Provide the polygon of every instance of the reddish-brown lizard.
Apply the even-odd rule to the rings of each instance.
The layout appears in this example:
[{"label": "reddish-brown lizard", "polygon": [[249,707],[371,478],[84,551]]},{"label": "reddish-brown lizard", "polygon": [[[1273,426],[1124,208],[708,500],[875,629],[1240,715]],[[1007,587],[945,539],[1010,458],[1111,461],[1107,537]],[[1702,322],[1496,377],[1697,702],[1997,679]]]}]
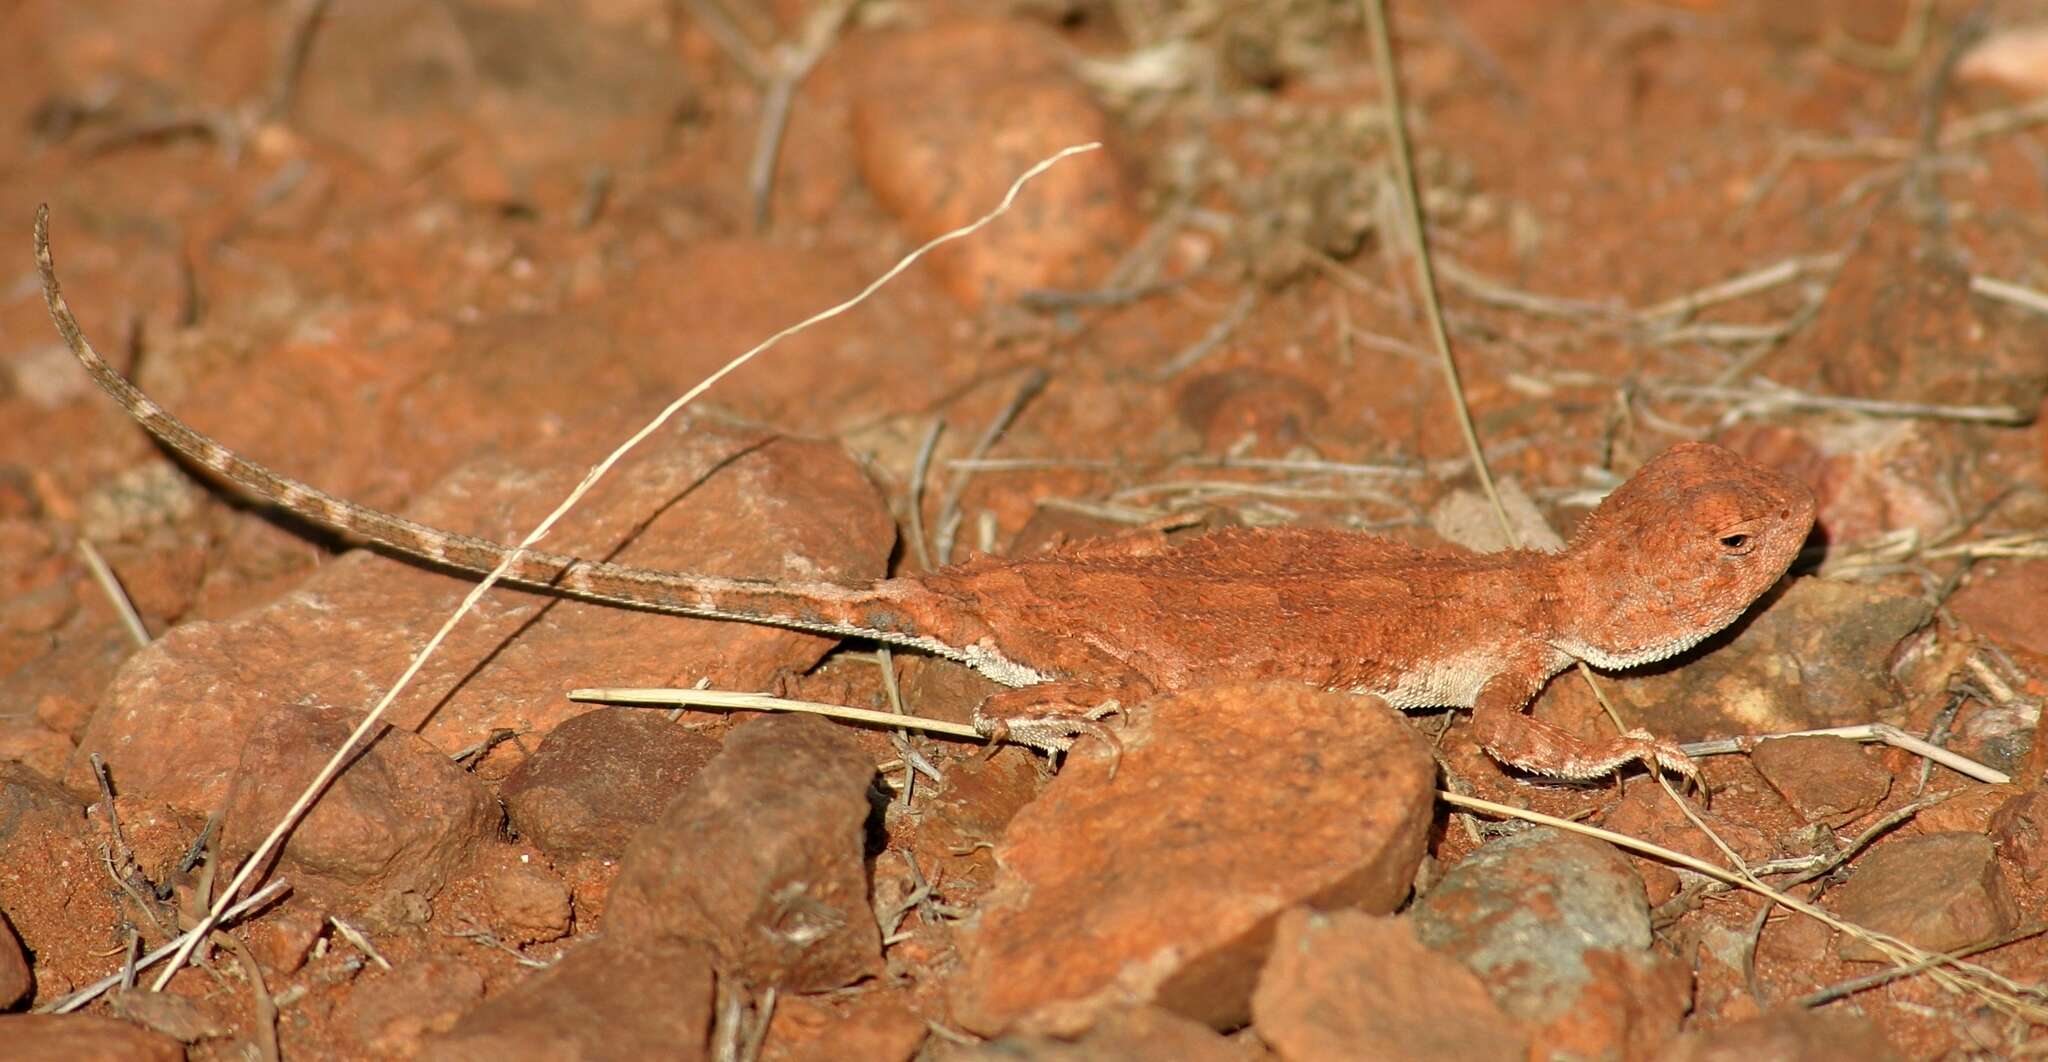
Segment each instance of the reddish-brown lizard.
[{"label": "reddish-brown lizard", "polygon": [[[504,581],[590,600],[694,616],[784,626],[917,648],[959,661],[1011,689],[990,697],[976,713],[986,732],[1049,750],[1064,750],[1079,733],[1105,734],[1094,720],[1105,705],[1163,691],[1260,676],[1379,696],[1400,707],[1470,706],[1481,746],[1503,763],[1558,778],[1594,778],[1636,759],[1690,775],[1694,766],[1674,744],[1639,731],[1592,743],[1522,713],[1548,679],[1577,659],[1607,670],[1643,665],[1681,652],[1729,624],[1783,575],[1811,529],[1815,502],[1804,484],[1716,446],[1691,442],[1673,447],[1647,463],[1589,514],[1562,553],[1515,551],[1484,555],[1418,548],[1358,533],[1301,529],[1225,530],[1173,545],[1156,535],[1114,539],[1020,559],[989,559],[860,586],[749,580],[638,568],[528,550],[509,568]],[[49,310],[62,337],[93,378],[159,441],[260,499],[357,538],[438,564],[484,574],[498,567],[509,546],[423,525],[331,496],[244,459],[170,415],[101,359],[85,339],[61,294],[48,247],[46,214],[38,213],[35,247]]]}]

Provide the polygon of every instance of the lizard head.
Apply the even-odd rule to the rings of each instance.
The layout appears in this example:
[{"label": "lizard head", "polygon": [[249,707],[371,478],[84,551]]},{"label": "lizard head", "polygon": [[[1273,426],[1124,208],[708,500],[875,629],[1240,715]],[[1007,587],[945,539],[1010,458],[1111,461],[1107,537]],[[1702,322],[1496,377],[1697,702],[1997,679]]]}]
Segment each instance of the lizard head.
[{"label": "lizard head", "polygon": [[1601,668],[1624,668],[1649,663],[1679,653],[1730,624],[1783,575],[1807,538],[1814,520],[1815,502],[1810,490],[1798,480],[1709,443],[1684,443],[1664,451],[1608,496],[1582,524],[1560,558],[1559,582],[1567,612],[1558,648]]}]

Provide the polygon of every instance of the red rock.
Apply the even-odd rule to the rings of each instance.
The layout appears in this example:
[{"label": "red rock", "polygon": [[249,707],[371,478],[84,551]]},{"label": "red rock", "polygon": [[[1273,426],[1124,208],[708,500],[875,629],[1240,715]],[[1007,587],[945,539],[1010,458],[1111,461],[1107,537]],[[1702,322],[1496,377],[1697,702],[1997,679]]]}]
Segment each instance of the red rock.
[{"label": "red rock", "polygon": [[1527,1035],[1497,1007],[1476,975],[1458,962],[1420,945],[1406,921],[1349,911],[1317,914],[1297,908],[1280,917],[1272,950],[1251,1005],[1259,1036],[1287,1060],[1340,1060],[1362,1058],[1521,1060],[1528,1057]]},{"label": "red rock", "polygon": [[1177,1062],[1250,1062],[1271,1056],[1227,1039],[1205,1025],[1158,1007],[1117,1007],[1106,1009],[1085,1032],[1069,1040],[1040,1035],[1019,1034],[998,1039],[964,1051],[957,1056],[963,1062],[1124,1062],[1135,1059],[1171,1059]]},{"label": "red rock", "polygon": [[137,988],[126,990],[116,990],[107,997],[109,1012],[114,1016],[187,1044],[228,1035],[229,1029],[209,1004],[178,994]]},{"label": "red rock", "polygon": [[2048,619],[2039,603],[2048,599],[2048,560],[2037,559],[1983,565],[1974,570],[1965,586],[1948,600],[1948,610],[1958,619],[1999,646],[2048,662]]},{"label": "red rock", "polygon": [[[35,990],[38,1002],[63,994],[74,986],[60,971],[113,972],[119,960],[104,955],[104,939],[79,928],[84,925],[115,925],[130,914],[118,908],[99,853],[106,834],[88,823],[83,806],[70,792],[31,768],[18,763],[0,762],[0,912],[33,960]],[[0,1032],[0,1044],[9,1043]]]},{"label": "red rock", "polygon": [[[136,655],[118,674],[82,741],[103,753],[128,793],[155,797],[196,815],[220,805],[242,736],[278,703],[371,704],[467,591],[471,582],[358,551],[324,566],[295,592],[269,606],[223,622],[182,624]],[[764,577],[873,577],[881,574],[894,528],[864,473],[834,445],[768,438],[683,422],[648,440],[633,460],[602,482],[545,545],[597,557],[613,553],[626,563]],[[455,631],[389,714],[394,725],[415,727],[444,753],[466,748],[500,728],[545,731],[589,709],[561,696],[579,676],[618,685],[688,685],[703,675],[722,687],[762,688],[780,671],[809,667],[832,640],[743,624],[692,621],[505,590],[494,594]],[[581,425],[546,447],[471,463],[441,483],[411,514],[426,522],[505,539],[525,533],[617,439],[619,420],[609,418]],[[89,785],[83,765],[74,759],[70,775]]]},{"label": "red rock", "polygon": [[[495,829],[498,809],[479,783],[446,756],[409,731],[386,730],[336,778],[283,844],[280,867],[299,893],[365,912],[379,924],[399,924],[410,897],[427,900],[474,855],[477,845]],[[261,720],[244,745],[223,814],[221,850],[236,862],[251,854],[358,721],[345,709],[286,706]]]},{"label": "red rock", "polygon": [[1918,833],[1962,832],[1991,835],[2005,857],[2010,859],[2013,854],[2005,850],[2003,841],[1992,832],[2000,810],[2015,798],[2027,791],[2014,784],[1995,785],[1972,783],[1938,803],[1922,810],[1911,820],[1908,831]]},{"label": "red rock", "polygon": [[359,1043],[367,1050],[367,1057],[410,1057],[418,1053],[426,1037],[452,1029],[463,1015],[483,999],[483,978],[472,963],[453,958],[428,956],[400,963],[392,970],[373,973],[352,985],[342,1010]]},{"label": "red rock", "polygon": [[[1846,921],[1897,937],[1926,950],[1940,952],[1956,950],[1994,937],[2016,926],[2019,915],[1990,839],[1977,834],[1944,833],[1887,839],[1853,864],[1854,872],[1847,883],[1828,895],[1831,910]],[[1845,936],[1840,939],[1839,954],[1846,961],[1889,961],[1868,943]]]},{"label": "red rock", "polygon": [[2039,880],[2048,870],[2048,794],[2038,790],[2028,790],[2011,796],[1992,815],[1987,832],[2000,855],[2014,866],[2029,883]]},{"label": "red rock", "polygon": [[1751,754],[1752,764],[1806,821],[1842,826],[1877,806],[1889,792],[1892,777],[1853,740],[1831,736],[1797,736],[1762,742]]},{"label": "red rock", "polygon": [[1238,446],[1247,439],[1253,443],[1252,454],[1276,456],[1308,441],[1329,404],[1319,387],[1301,379],[1250,367],[1239,367],[1207,373],[1188,381],[1177,394],[1176,409],[1182,419],[1203,437],[1204,450],[1215,453],[1239,453]]},{"label": "red rock", "polygon": [[1657,1062],[1758,1062],[1762,1060],[1784,1060],[1788,1062],[1823,1062],[1830,1059],[1855,1059],[1861,1062],[1898,1062],[1904,1057],[1895,1051],[1878,1029],[1862,1017],[1831,1011],[1778,1010],[1742,1022],[1689,1032],[1677,1038],[1655,1055]]},{"label": "red rock", "polygon": [[932,792],[919,818],[914,849],[921,865],[927,866],[997,842],[1010,820],[1038,794],[1044,781],[1038,759],[1021,749],[989,756],[976,756],[952,762],[945,768],[943,781],[934,786],[927,780],[919,780],[920,792]]},{"label": "red rock", "polygon": [[1736,734],[1765,734],[1866,722],[1892,709],[1902,699],[1888,666],[1897,645],[1925,622],[1926,607],[1919,597],[1835,580],[1797,578],[1786,583],[1727,634],[1712,638],[1682,666],[1627,676],[1612,685],[1632,708],[1624,716],[1648,721],[1657,734],[1681,740]]},{"label": "red rock", "polygon": [[553,857],[618,857],[635,833],[656,817],[718,751],[717,738],[669,720],[665,713],[602,707],[567,720],[547,735],[534,753],[508,776],[500,789],[512,828]]},{"label": "red rock", "polygon": [[16,763],[41,773],[56,775],[63,773],[70,759],[76,755],[76,746],[65,735],[39,724],[32,718],[16,717],[11,719],[0,719],[0,762]]},{"label": "red rock", "polygon": [[928,1026],[900,997],[889,993],[869,992],[850,998],[831,1000],[815,997],[793,996],[779,1000],[759,1056],[761,1062],[835,1062],[842,1059],[859,1059],[865,1062],[905,1062],[915,1055],[928,1036]]},{"label": "red rock", "polygon": [[19,937],[4,915],[0,915],[0,1009],[9,1008],[28,994],[33,984],[33,976]]},{"label": "red rock", "polygon": [[[1421,854],[1430,817],[1433,765],[1417,732],[1377,701],[1275,684],[1196,689],[1154,699],[1132,709],[1119,735],[1125,748],[1115,778],[1106,778],[1103,757],[1078,757],[1011,823],[997,854],[1000,877],[959,942],[965,964],[952,989],[953,1016],[964,1027],[991,1034],[1011,1027],[1057,1034],[1081,1029],[1102,1007],[1149,1002],[1220,1028],[1243,1023],[1277,916],[1293,905],[1389,912],[1405,897]],[[1257,799],[1246,798],[1246,778],[1259,778]]]},{"label": "red rock", "polygon": [[714,977],[705,951],[693,946],[608,936],[575,948],[555,964],[463,1016],[447,1034],[426,1040],[419,1057],[426,1062],[496,1062],[509,1058],[544,1058],[564,1062],[624,1058],[707,1059]]},{"label": "red rock", "polygon": [[1030,184],[1009,214],[974,238],[945,246],[931,257],[954,297],[971,308],[1037,288],[1082,288],[1099,280],[1139,229],[1134,183],[1117,157],[1117,129],[1067,69],[1059,41],[1039,27],[1023,21],[963,19],[869,38],[854,55],[852,122],[862,176],[882,204],[900,218],[913,239],[920,242],[966,223],[995,206],[1017,174],[1063,147],[1094,141],[1106,142],[1107,149],[1067,160]]},{"label": "red rock", "polygon": [[5,1044],[8,1058],[14,1062],[183,1062],[186,1056],[183,1045],[170,1037],[117,1020],[92,1015],[0,1014],[0,1044]]},{"label": "red rock", "polygon": [[1455,957],[1477,973],[1503,1011],[1531,1024],[1536,1055],[1638,1057],[1676,1033],[1690,998],[1687,968],[1652,953],[1647,904],[1642,885],[1621,853],[1606,843],[1543,826],[1486,843],[1461,861],[1411,909],[1417,936],[1425,945]]},{"label": "red rock", "polygon": [[509,944],[557,940],[569,931],[572,911],[570,893],[562,881],[544,868],[527,862],[508,860],[493,867],[485,874],[482,883],[490,910],[488,922],[496,937]]},{"label": "red rock", "polygon": [[709,945],[720,969],[750,984],[803,992],[837,988],[880,971],[880,935],[869,901],[865,846],[874,760],[847,730],[810,716],[769,716],[748,721],[729,732],[725,747],[626,852],[602,925],[607,935]]},{"label": "red rock", "polygon": [[267,975],[290,975],[303,967],[326,926],[326,915],[302,902],[287,901],[282,907],[266,911],[261,916],[250,920],[238,930]]},{"label": "red rock", "polygon": [[[988,370],[987,357],[963,355],[955,331],[959,310],[922,265],[899,277],[860,305],[858,312],[828,320],[782,342],[758,360],[733,372],[718,388],[719,401],[772,423],[798,425],[803,432],[827,434],[867,429],[880,417],[919,413],[947,401]],[[663,374],[678,392],[779,330],[846,299],[894,262],[879,255],[869,260],[798,243],[741,238],[705,238],[680,247],[664,246],[616,280],[595,327],[604,327],[659,352],[660,360],[646,369]],[[871,216],[864,226],[869,233],[886,222]]]},{"label": "red rock", "polygon": [[[1609,830],[1711,861],[1726,857],[1670,799],[1665,790],[1651,779],[1639,777],[1625,781],[1622,797],[1597,824]],[[1773,840],[1744,816],[1732,817],[1717,810],[1695,806],[1691,809],[1723,840],[1747,860],[1767,859],[1773,852]],[[1630,855],[1630,862],[1643,881],[1647,901],[1654,907],[1677,893],[1681,885],[1678,875],[1662,862]],[[1774,793],[1757,785],[1775,808],[1780,805]],[[1717,794],[1717,804],[1725,806],[1728,800]]]},{"label": "red rock", "polygon": [[549,7],[420,8],[384,0],[364,0],[360,18],[323,29],[309,57],[292,128],[332,142],[355,145],[371,165],[388,172],[408,171],[444,144],[449,157],[431,179],[494,211],[521,202],[551,212],[570,209],[591,166],[631,166],[636,147],[657,139],[693,97],[688,71],[652,38],[612,18],[589,18]]}]

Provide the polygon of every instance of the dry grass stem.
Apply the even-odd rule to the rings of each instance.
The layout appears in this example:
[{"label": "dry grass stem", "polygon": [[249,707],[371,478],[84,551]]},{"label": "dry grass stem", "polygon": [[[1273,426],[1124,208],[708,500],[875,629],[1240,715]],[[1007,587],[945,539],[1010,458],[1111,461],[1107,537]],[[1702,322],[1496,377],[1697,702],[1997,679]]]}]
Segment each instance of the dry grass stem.
[{"label": "dry grass stem", "polygon": [[97,584],[110,602],[123,628],[138,648],[147,647],[152,640],[138,612],[113,571],[96,548],[88,539],[80,538],[76,544],[77,551]]},{"label": "dry grass stem", "polygon": [[2048,292],[1981,275],[1973,275],[1968,285],[1972,293],[2001,301],[2044,315],[2048,315]]},{"label": "dry grass stem", "polygon": [[641,688],[600,688],[572,689],[567,695],[570,700],[638,706],[675,707],[705,707],[743,710],[804,712],[875,725],[918,730],[979,741],[984,739],[973,727],[910,715],[775,697],[767,694],[705,689]]},{"label": "dry grass stem", "polygon": [[927,431],[915,459],[908,488],[907,515],[911,548],[921,570],[930,571],[934,566],[923,514],[923,505],[929,469],[937,443],[945,428],[945,421],[937,418]]},{"label": "dry grass stem", "polygon": [[[1044,390],[1050,379],[1044,370],[1034,368],[1027,373],[1010,399],[984,429],[968,453],[968,459],[982,458],[1010,427],[1026,406]],[[972,475],[972,471],[955,471],[950,478],[937,513],[938,525],[933,557],[941,564],[950,564],[961,517],[960,503],[968,482]]]},{"label": "dry grass stem", "polygon": [[1256,289],[1246,288],[1219,319],[1196,341],[1172,357],[1152,374],[1155,380],[1168,380],[1206,358],[1221,346],[1249,316],[1258,303]]},{"label": "dry grass stem", "polygon": [[1868,723],[1776,734],[1732,737],[1684,744],[1680,747],[1687,755],[1698,757],[1750,752],[1765,741],[1800,736],[1835,736],[1863,742],[1878,742],[1916,754],[1975,780],[1991,784],[2007,784],[2012,780],[2006,773],[1933,744],[1917,736],[1886,723]]},{"label": "dry grass stem", "polygon": [[1759,379],[1753,387],[1734,387],[1659,385],[1646,388],[1648,393],[1661,397],[1735,403],[1723,417],[1724,421],[1789,410],[1827,412],[1844,412],[1873,417],[1946,420],[2014,426],[2031,423],[2033,413],[2008,406],[1935,404],[1811,394]]}]

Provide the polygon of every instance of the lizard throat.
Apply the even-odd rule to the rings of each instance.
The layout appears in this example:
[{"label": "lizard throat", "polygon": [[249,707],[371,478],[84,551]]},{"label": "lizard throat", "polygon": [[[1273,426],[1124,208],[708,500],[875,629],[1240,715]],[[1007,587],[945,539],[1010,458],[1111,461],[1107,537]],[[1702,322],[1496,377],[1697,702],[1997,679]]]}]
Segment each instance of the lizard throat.
[{"label": "lizard throat", "polygon": [[1561,639],[1550,643],[1558,650],[1601,670],[1616,671],[1639,667],[1667,659],[1684,652],[1705,640],[1714,631],[1699,631],[1633,649],[1613,651],[1574,639]]}]

